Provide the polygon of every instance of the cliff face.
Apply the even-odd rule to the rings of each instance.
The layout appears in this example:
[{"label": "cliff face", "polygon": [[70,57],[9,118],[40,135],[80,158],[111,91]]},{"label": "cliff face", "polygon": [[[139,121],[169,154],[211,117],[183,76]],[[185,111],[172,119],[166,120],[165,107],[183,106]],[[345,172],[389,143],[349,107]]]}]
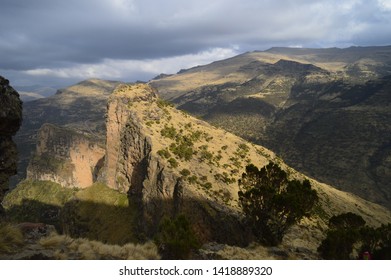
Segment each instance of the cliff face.
[{"label": "cliff face", "polygon": [[[182,213],[189,217],[196,233],[202,242],[214,241],[223,243],[244,245],[251,240],[251,234],[241,223],[241,213],[238,207],[238,181],[249,162],[261,168],[271,160],[280,164],[294,178],[302,180],[306,177],[288,167],[270,151],[263,147],[251,144],[232,134],[212,126],[185,113],[177,110],[157,97],[155,90],[146,84],[120,85],[109,98],[106,123],[107,131],[105,165],[103,176],[108,186],[112,188],[128,194],[129,205],[137,211],[137,220],[138,230],[149,236],[153,236],[161,219],[165,216],[171,216]],[[371,223],[377,224],[391,219],[390,213],[384,209],[362,200],[352,195],[338,191],[326,185],[311,180],[311,184],[319,193],[321,206],[328,217],[341,212],[351,211],[358,213]],[[316,216],[313,220],[306,220],[292,230],[286,239],[287,243],[315,250],[323,236],[323,231],[327,228],[326,221]]]},{"label": "cliff face", "polygon": [[23,124],[15,138],[18,148],[19,159],[18,166],[18,175],[11,183],[15,185],[26,177],[26,170],[30,160],[31,154],[35,151],[36,147],[37,134],[42,125],[46,123],[50,123],[58,126],[70,128],[79,132],[90,134],[104,141],[105,137],[105,116],[107,101],[110,94],[119,83],[112,81],[107,81],[90,79],[57,91],[57,94],[44,98],[24,103],[23,110]]},{"label": "cliff face", "polygon": [[22,121],[22,103],[20,100],[19,95],[9,84],[8,80],[0,76],[0,204],[3,199],[5,193],[8,189],[9,181],[9,177],[17,173],[17,153],[16,146],[11,137],[18,131]]},{"label": "cliff face", "polygon": [[103,166],[105,150],[101,141],[93,138],[93,134],[88,136],[84,134],[78,133],[73,130],[59,127],[51,124],[44,124],[38,132],[36,151],[30,162],[27,171],[27,178],[37,180],[49,180],[60,184],[65,187],[85,188],[91,185],[96,181],[100,171]]},{"label": "cliff face", "polygon": [[[138,225],[140,230],[154,230],[160,219],[167,213],[171,215],[172,211],[177,212],[176,208],[182,198],[182,187],[179,176],[174,176],[165,163],[156,155],[151,138],[147,134],[139,111],[130,109],[134,103],[156,105],[157,97],[156,92],[150,87],[141,84],[133,86],[124,85],[117,88],[110,98],[108,104],[106,125],[107,129],[105,173],[106,182],[108,186],[128,194],[129,200],[138,212]],[[169,207],[163,207],[164,202],[168,202]],[[145,227],[147,219],[149,223],[149,229]]]}]

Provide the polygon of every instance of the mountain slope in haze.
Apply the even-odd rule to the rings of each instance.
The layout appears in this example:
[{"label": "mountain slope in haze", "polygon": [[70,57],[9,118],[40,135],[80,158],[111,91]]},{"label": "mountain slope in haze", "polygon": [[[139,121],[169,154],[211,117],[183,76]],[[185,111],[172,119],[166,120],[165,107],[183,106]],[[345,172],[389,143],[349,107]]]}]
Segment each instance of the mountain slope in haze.
[{"label": "mountain slope in haze", "polygon": [[32,153],[35,149],[37,132],[43,124],[48,123],[73,129],[79,133],[89,135],[96,139],[96,141],[103,143],[105,136],[105,116],[107,101],[108,97],[119,82],[107,81],[91,79],[58,91],[55,95],[45,98],[24,103],[23,113],[24,119],[21,129],[15,137],[15,142],[17,143],[19,155],[18,172],[18,176],[13,179],[13,185],[26,177],[26,170]]},{"label": "mountain slope in haze", "polygon": [[255,143],[261,144],[274,151],[292,166],[305,173],[325,182],[391,208],[391,147],[388,139],[391,132],[390,104],[391,100],[391,47],[352,47],[345,49],[307,49],[273,48],[263,52],[250,52],[228,59],[189,69],[175,75],[153,80],[149,83],[157,88],[162,98],[173,102],[176,106]]},{"label": "mountain slope in haze", "polygon": [[33,101],[34,100],[43,98],[48,97],[56,93],[56,89],[52,87],[48,87],[37,85],[33,85],[31,86],[17,86],[15,87],[18,91],[20,95],[23,102]]}]

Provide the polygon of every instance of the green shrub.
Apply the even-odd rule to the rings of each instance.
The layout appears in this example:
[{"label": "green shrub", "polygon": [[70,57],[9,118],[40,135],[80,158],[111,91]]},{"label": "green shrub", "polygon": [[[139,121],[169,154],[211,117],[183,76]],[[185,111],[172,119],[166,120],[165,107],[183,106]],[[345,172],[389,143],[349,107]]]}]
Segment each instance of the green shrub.
[{"label": "green shrub", "polygon": [[181,175],[185,177],[188,177],[186,176],[190,175],[190,171],[187,169],[182,169],[180,172]]},{"label": "green shrub", "polygon": [[159,231],[155,238],[155,242],[158,247],[163,259],[188,259],[190,256],[192,250],[201,247],[191,227],[191,225],[187,218],[183,215],[179,215],[179,216],[173,219],[166,218],[161,222],[159,227]]},{"label": "green shrub", "polygon": [[171,168],[176,168],[180,165],[179,164],[174,158],[170,158],[168,161],[168,164],[169,162]]},{"label": "green shrub", "polygon": [[171,107],[175,106],[170,102],[162,99],[158,99],[156,102],[156,103],[159,108]]},{"label": "green shrub", "polygon": [[202,132],[197,130],[197,131],[191,133],[190,136],[189,136],[192,141],[195,142],[199,141],[203,133]]},{"label": "green shrub", "polygon": [[208,177],[206,176],[201,176],[200,179],[202,182],[206,182],[208,179]]},{"label": "green shrub", "polygon": [[206,182],[200,185],[205,189],[208,190],[212,188],[212,184],[210,182]]},{"label": "green shrub", "polygon": [[368,252],[371,255],[373,259],[391,259],[391,224],[386,225],[382,225],[378,228],[373,228],[365,225],[365,222],[361,216],[348,212],[330,218],[329,223],[329,229],[325,238],[317,249],[321,257],[325,259],[344,260],[351,259],[356,257],[352,255],[354,247],[359,250],[359,258],[364,252]]},{"label": "green shrub", "polygon": [[176,129],[172,126],[170,127],[166,125],[165,125],[163,129],[161,131],[161,135],[164,137],[172,139],[176,139],[175,138],[177,135]]},{"label": "green shrub", "polygon": [[178,144],[174,143],[171,144],[169,148],[171,152],[172,152],[181,159],[188,161],[192,158],[194,152],[193,151],[193,144],[186,141],[182,141]]},{"label": "green shrub", "polygon": [[198,179],[199,178],[195,175],[191,176],[187,178],[189,183],[192,184],[193,184],[197,183]]},{"label": "green shrub", "polygon": [[162,149],[164,150],[159,150],[157,153],[158,155],[166,159],[169,159],[171,157],[171,153],[166,149]]},{"label": "green shrub", "polygon": [[202,161],[206,161],[211,162],[212,158],[213,160],[213,155],[212,153],[208,151],[208,146],[204,145],[200,147],[201,150],[199,155],[199,159]]},{"label": "green shrub", "polygon": [[359,241],[360,238],[359,229],[365,225],[365,222],[362,217],[353,213],[349,212],[334,216],[329,219],[329,229],[326,238],[322,242],[318,248],[318,251],[323,259],[337,259],[341,260],[345,259],[349,259],[353,249],[354,244]]},{"label": "green shrub", "polygon": [[245,158],[249,151],[249,148],[246,144],[242,143],[241,145],[240,143],[237,149],[234,154],[239,157],[243,159]]},{"label": "green shrub", "polygon": [[253,165],[246,166],[246,171],[243,175],[239,183],[240,189],[239,194],[239,205],[246,216],[248,222],[261,243],[274,246],[280,244],[287,230],[293,225],[297,223],[304,217],[310,215],[311,211],[318,199],[317,192],[311,189],[310,181],[306,180],[302,182],[295,180],[288,180],[286,172],[280,168],[277,164],[271,162],[259,170]]}]

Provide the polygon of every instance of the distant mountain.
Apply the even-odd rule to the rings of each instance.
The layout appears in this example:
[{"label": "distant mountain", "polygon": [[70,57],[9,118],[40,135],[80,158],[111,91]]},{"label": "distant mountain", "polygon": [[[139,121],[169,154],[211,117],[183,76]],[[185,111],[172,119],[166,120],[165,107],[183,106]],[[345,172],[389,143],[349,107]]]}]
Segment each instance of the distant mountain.
[{"label": "distant mountain", "polygon": [[48,97],[55,94],[57,90],[57,88],[38,85],[32,85],[30,86],[15,86],[19,93],[23,102],[26,102],[42,98]]},{"label": "distant mountain", "polygon": [[391,131],[391,46],[383,47],[362,47],[318,49],[272,48],[266,51],[249,52],[232,58],[189,69],[178,74],[150,81],[151,85],[157,88],[163,98],[174,103],[177,107],[253,142],[263,145],[279,154],[287,163],[307,174],[325,182],[391,208],[391,146],[388,139]]}]

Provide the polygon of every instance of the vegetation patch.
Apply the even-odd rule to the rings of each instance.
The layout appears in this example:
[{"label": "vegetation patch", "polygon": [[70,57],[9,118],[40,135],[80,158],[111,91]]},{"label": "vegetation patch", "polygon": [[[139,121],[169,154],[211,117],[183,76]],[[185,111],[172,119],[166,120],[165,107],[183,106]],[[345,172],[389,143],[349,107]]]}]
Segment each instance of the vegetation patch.
[{"label": "vegetation patch", "polygon": [[168,162],[171,168],[176,168],[180,165],[179,164],[176,159],[171,157],[172,158],[168,159]]},{"label": "vegetation patch", "polygon": [[166,149],[168,148],[157,151],[157,154],[162,157],[166,159],[169,159],[171,157],[171,153]]},{"label": "vegetation patch", "polygon": [[54,225],[59,233],[66,233],[73,237],[79,238],[80,237],[92,239],[112,244],[124,244],[128,242],[132,242],[136,240],[134,233],[132,221],[134,215],[133,206],[129,204],[127,195],[118,192],[109,188],[103,184],[97,183],[88,188],[79,190],[75,190],[64,188],[57,184],[47,181],[33,181],[27,180],[18,185],[15,189],[6,196],[4,200],[4,206],[10,221],[15,223],[26,222],[37,222]]},{"label": "vegetation patch", "polygon": [[322,258],[327,259],[344,260],[357,258],[362,259],[378,259],[389,260],[391,257],[391,224],[384,224],[377,228],[374,228],[367,226],[365,220],[360,216],[351,212],[347,212],[339,215],[334,216],[329,219],[329,229],[325,238],[317,249]]},{"label": "vegetation patch", "polygon": [[177,132],[175,128],[172,126],[165,125],[163,129],[161,131],[161,135],[164,137],[172,139],[175,139],[176,135],[177,137]]},{"label": "vegetation patch", "polygon": [[269,162],[269,164],[259,169],[253,165],[248,165],[239,183],[240,189],[239,194],[239,205],[243,210],[249,224],[260,242],[266,245],[276,246],[281,243],[283,237],[289,228],[300,221],[304,217],[310,216],[312,210],[318,199],[317,191],[311,189],[310,181],[306,180],[301,182],[297,180],[289,180],[286,172],[273,162]]},{"label": "vegetation patch", "polygon": [[193,143],[187,139],[186,138],[182,138],[182,140],[178,143],[172,143],[169,148],[171,152],[177,156],[179,157],[177,158],[183,159],[187,161],[190,161],[192,157],[194,152],[193,149]]},{"label": "vegetation patch", "polygon": [[175,218],[165,218],[160,224],[159,228],[159,232],[155,238],[155,242],[159,249],[160,253],[164,259],[188,259],[192,251],[200,247],[200,243],[199,243],[188,219],[184,215],[180,215]]},{"label": "vegetation patch", "polygon": [[158,260],[160,257],[156,245],[151,242],[148,242],[144,244],[136,244],[130,243],[120,246],[107,244],[97,241],[93,241],[83,238],[78,238],[74,239],[65,235],[52,234],[50,236],[43,238],[38,243],[46,249],[54,250],[54,258],[60,260],[76,259],[79,260]]},{"label": "vegetation patch", "polygon": [[180,174],[184,177],[186,177],[190,175],[191,174],[189,170],[187,169],[182,169],[180,172]]},{"label": "vegetation patch", "polygon": [[24,238],[22,233],[21,230],[13,225],[6,223],[0,223],[0,255],[5,254],[10,254],[16,252],[24,243]]},{"label": "vegetation patch", "polygon": [[170,107],[174,107],[174,105],[170,102],[166,100],[162,99],[158,98],[160,99],[157,99],[156,103],[158,107],[162,109],[163,108]]},{"label": "vegetation patch", "polygon": [[17,223],[22,222],[41,222],[54,225],[58,230],[61,229],[60,215],[62,207],[72,198],[76,191],[71,189],[65,188],[56,183],[48,181],[39,181],[25,180],[18,185],[14,190],[8,193],[4,199],[3,204],[8,216],[12,221]]}]

